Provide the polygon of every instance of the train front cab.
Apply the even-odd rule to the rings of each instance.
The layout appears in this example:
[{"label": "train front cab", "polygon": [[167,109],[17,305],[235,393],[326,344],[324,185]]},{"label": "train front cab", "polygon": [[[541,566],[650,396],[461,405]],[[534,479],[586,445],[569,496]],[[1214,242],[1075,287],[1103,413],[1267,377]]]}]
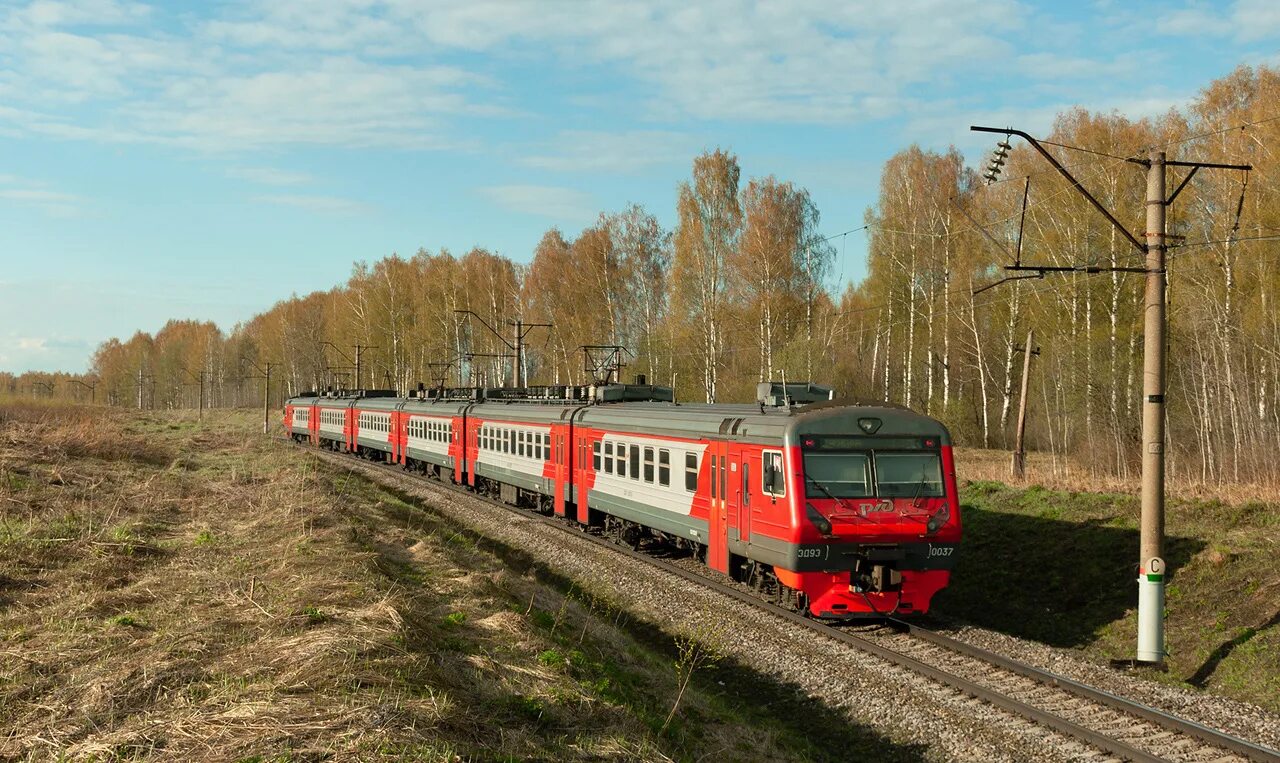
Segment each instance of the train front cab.
[{"label": "train front cab", "polygon": [[803,594],[811,615],[828,618],[927,613],[933,596],[947,584],[958,553],[961,525],[954,461],[949,433],[939,422],[903,409],[847,407],[800,418],[790,429],[779,472],[777,463],[762,462],[764,484],[776,483],[776,492],[785,493],[792,516],[792,538],[775,550],[783,555],[773,566],[780,583]]}]

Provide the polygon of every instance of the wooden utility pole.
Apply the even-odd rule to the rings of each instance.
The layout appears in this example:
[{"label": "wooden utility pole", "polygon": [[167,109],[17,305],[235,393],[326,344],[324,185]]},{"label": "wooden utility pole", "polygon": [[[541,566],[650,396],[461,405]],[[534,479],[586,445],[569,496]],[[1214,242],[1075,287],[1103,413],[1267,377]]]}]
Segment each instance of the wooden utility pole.
[{"label": "wooden utility pole", "polygon": [[1012,461],[1012,476],[1021,480],[1025,475],[1025,432],[1029,377],[1031,356],[1039,353],[1038,349],[1033,350],[1034,330],[1029,330],[1023,350],[1024,358],[1022,373],[1015,445]]},{"label": "wooden utility pole", "polygon": [[269,361],[265,362],[265,368],[259,366],[254,362],[242,357],[241,362],[247,362],[256,369],[264,380],[263,395],[263,434],[269,434],[269,429],[270,413],[269,396],[270,384],[272,369],[275,364]]},{"label": "wooden utility pole", "polygon": [[196,380],[199,387],[198,414],[199,419],[203,418],[204,403],[205,397],[204,392],[205,388],[204,386],[205,372],[202,368],[197,374],[192,372],[188,369],[184,367],[182,369],[187,375]]}]

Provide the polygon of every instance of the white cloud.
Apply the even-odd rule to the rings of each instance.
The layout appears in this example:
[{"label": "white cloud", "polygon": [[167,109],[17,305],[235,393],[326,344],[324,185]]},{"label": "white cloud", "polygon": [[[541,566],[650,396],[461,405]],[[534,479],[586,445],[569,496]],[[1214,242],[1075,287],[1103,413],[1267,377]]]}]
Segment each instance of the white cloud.
[{"label": "white cloud", "polygon": [[1163,13],[1156,21],[1156,30],[1163,34],[1186,36],[1206,35],[1211,36],[1224,36],[1232,32],[1232,21],[1221,9],[1213,9],[1197,6],[1192,6]]},{"label": "white cloud", "polygon": [[281,186],[291,186],[306,185],[314,183],[314,178],[306,173],[296,172],[267,167],[238,167],[227,170],[228,176],[264,185]]},{"label": "white cloud", "polygon": [[113,0],[37,0],[15,14],[20,19],[39,26],[74,25],[114,26],[135,23],[150,16],[151,9],[144,4],[128,2],[124,3]]},{"label": "white cloud", "polygon": [[292,207],[316,212],[329,213],[354,214],[367,212],[371,208],[366,204],[355,200],[330,196],[277,194],[253,196],[250,200],[259,203],[272,204]]},{"label": "white cloud", "polygon": [[74,203],[80,199],[76,195],[40,189],[0,189],[0,198],[15,201],[42,203]]},{"label": "white cloud", "polygon": [[582,222],[591,219],[596,213],[597,207],[591,195],[575,189],[556,186],[534,185],[502,185],[478,188],[480,192],[504,208],[515,212],[565,221]]},{"label": "white cloud", "polygon": [[1047,81],[1071,79],[1108,79],[1131,78],[1150,62],[1140,61],[1139,54],[1134,53],[1122,55],[1111,59],[1098,59],[1065,55],[1049,52],[1037,52],[1018,56],[1016,70],[1021,74],[1038,81]]},{"label": "white cloud", "polygon": [[1254,42],[1265,39],[1280,36],[1280,5],[1272,0],[1237,0],[1230,8],[1202,2],[1194,2],[1183,8],[1164,13],[1156,23],[1156,30],[1168,35],[1233,37],[1240,42]]},{"label": "white cloud", "polygon": [[627,131],[615,133],[595,131],[571,130],[562,132],[547,147],[549,152],[524,156],[518,160],[523,165],[547,170],[632,173],[655,165],[686,160],[695,147],[691,139],[679,133],[664,131]]},{"label": "white cloud", "polygon": [[[497,0],[443,3],[420,0],[331,0],[320,13],[311,0],[276,0],[268,4],[216,6],[213,18],[203,19],[113,0],[35,3],[0,17],[0,67],[0,90],[10,107],[0,112],[0,132],[24,131],[80,140],[165,143],[207,150],[249,150],[295,144],[436,149],[472,146],[454,137],[458,118],[511,116],[510,93],[482,73],[481,67],[551,58],[576,71],[614,67],[640,84],[643,92],[628,104],[654,117],[829,123],[896,115],[911,107],[910,87],[983,66],[1011,50],[999,35],[1019,26],[1023,14],[1014,0],[909,0],[904,3],[856,6],[837,0],[801,4],[666,0],[643,5],[590,2],[513,3]],[[591,161],[583,152],[559,148],[529,161],[545,168],[636,168],[650,159],[606,144],[605,158]],[[665,149],[663,135],[639,133],[649,149]],[[84,33],[84,26],[115,25],[110,34]],[[468,68],[443,63],[460,55]],[[104,105],[93,111],[74,108],[85,103]]]},{"label": "white cloud", "polygon": [[47,189],[47,184],[11,175],[0,175],[0,199],[11,202],[33,206],[49,216],[60,218],[74,217],[79,213],[84,203],[84,199],[77,195]]},{"label": "white cloud", "polygon": [[47,339],[38,337],[21,337],[16,340],[17,349],[28,352],[35,351],[43,351],[47,349]]}]

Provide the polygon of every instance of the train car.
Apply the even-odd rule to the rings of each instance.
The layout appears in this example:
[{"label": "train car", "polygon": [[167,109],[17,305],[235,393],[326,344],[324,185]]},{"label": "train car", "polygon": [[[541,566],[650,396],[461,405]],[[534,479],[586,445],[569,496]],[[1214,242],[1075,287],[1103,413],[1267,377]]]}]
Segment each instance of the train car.
[{"label": "train car", "polygon": [[[431,398],[356,397],[350,404],[357,432],[349,451],[421,469],[518,504],[560,514],[637,546],[648,537],[692,551],[711,568],[750,585],[780,602],[825,619],[927,612],[933,595],[947,584],[960,541],[961,523],[950,437],[940,422],[898,406],[833,401],[824,387],[765,384],[755,405],[678,405],[663,388],[631,385],[527,390],[467,390]],[[323,409],[330,403],[300,398],[293,407]]]},{"label": "train car", "polygon": [[393,456],[394,461],[448,482],[461,482],[467,473],[468,458],[474,458],[474,454],[469,455],[465,447],[470,438],[464,436],[467,409],[473,404],[471,398],[464,396],[458,399],[424,395],[403,401],[399,409],[393,437],[397,448]]},{"label": "train car", "polygon": [[576,497],[634,534],[636,527],[701,544],[707,565],[819,617],[926,612],[934,594],[947,584],[960,537],[960,519],[950,438],[940,422],[899,407],[826,402],[800,406],[678,405],[659,403],[590,406],[574,415],[574,437],[586,454],[575,471]]},{"label": "train car", "polygon": [[319,398],[315,392],[306,392],[287,401],[284,408],[283,425],[287,436],[296,442],[307,442],[313,444],[318,444],[316,435],[319,422],[316,412],[316,408]]}]

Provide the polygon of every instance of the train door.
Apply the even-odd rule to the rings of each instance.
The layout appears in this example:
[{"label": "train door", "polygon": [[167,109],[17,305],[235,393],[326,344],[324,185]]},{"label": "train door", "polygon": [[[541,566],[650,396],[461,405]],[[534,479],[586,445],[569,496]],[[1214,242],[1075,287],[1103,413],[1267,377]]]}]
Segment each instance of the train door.
[{"label": "train door", "polygon": [[566,452],[565,444],[567,436],[568,427],[552,426],[552,451],[554,490],[554,501],[553,505],[554,513],[559,516],[564,516],[566,511],[565,504],[568,498],[566,494],[569,481],[569,471],[565,456]]},{"label": "train door", "polygon": [[753,466],[750,449],[744,448],[739,452],[737,460],[739,472],[737,476],[737,482],[740,486],[736,528],[736,539],[744,543],[750,541],[750,531],[752,507],[752,488],[751,475],[757,471],[758,466]]},{"label": "train door", "polygon": [[731,483],[729,479],[729,461],[728,444],[722,441],[714,441],[708,448],[712,460],[711,477],[713,481],[711,492],[712,497],[710,511],[707,562],[709,568],[728,574],[727,526],[730,498],[727,494]]},{"label": "train door", "polygon": [[601,447],[599,440],[593,445],[588,435],[584,433],[581,437],[581,443],[579,453],[581,460],[583,478],[580,491],[580,499],[577,503],[577,518],[579,522],[585,524],[589,523],[589,493],[595,481],[595,474],[598,461],[597,452],[592,449]]},{"label": "train door", "polygon": [[402,453],[400,443],[400,415],[398,411],[392,410],[389,415],[390,440],[392,459],[392,463],[402,463]]},{"label": "train door", "polygon": [[590,475],[591,458],[590,460],[588,436],[581,428],[575,427],[573,431],[574,461],[574,501],[576,508],[576,516],[579,522],[585,522],[588,515],[589,486],[591,482]]},{"label": "train door", "polygon": [[567,504],[573,501],[573,468],[568,450],[568,445],[573,424],[561,428],[556,434],[556,516],[564,516],[567,512]]}]

